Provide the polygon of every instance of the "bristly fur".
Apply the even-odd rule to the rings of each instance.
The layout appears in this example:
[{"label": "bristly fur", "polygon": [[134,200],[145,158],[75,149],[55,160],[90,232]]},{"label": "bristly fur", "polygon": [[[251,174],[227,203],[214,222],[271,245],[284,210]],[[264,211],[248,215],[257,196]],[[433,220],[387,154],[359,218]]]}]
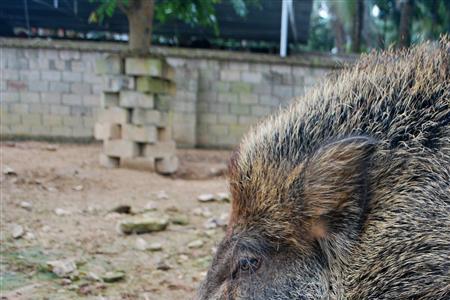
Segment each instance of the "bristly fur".
[{"label": "bristly fur", "polygon": [[[229,171],[230,187],[233,199],[229,233],[258,228],[267,239],[292,245],[306,253],[311,249],[309,241],[328,235],[328,239],[321,239],[321,243],[335,242],[333,250],[328,247],[330,264],[333,259],[341,261],[341,265],[332,267],[327,280],[334,283],[333,296],[356,299],[391,296],[398,299],[414,295],[437,299],[450,293],[450,156],[450,43],[447,37],[438,44],[424,44],[408,50],[372,53],[364,57],[354,66],[330,76],[304,96],[295,100],[292,105],[267,119],[248,133],[231,160]],[[353,168],[346,174],[338,174],[336,178],[345,178],[343,182],[332,181],[334,170],[315,157],[338,141],[350,137],[361,137],[366,142],[354,144],[347,156],[342,154],[342,147],[327,152],[328,165],[349,166],[371,161],[366,174]],[[347,205],[343,199],[357,192],[364,193],[361,209],[356,211],[349,203],[349,210],[331,217],[326,225],[318,221],[330,209]],[[395,280],[404,276],[411,276],[421,283],[420,292]],[[343,237],[331,226],[345,227],[351,236]],[[358,188],[368,186],[366,191],[347,190],[347,182]],[[350,254],[355,259],[350,263],[345,257]],[[368,146],[370,151],[357,150]],[[369,287],[362,278],[371,282]],[[359,179],[369,181],[362,184]]]}]

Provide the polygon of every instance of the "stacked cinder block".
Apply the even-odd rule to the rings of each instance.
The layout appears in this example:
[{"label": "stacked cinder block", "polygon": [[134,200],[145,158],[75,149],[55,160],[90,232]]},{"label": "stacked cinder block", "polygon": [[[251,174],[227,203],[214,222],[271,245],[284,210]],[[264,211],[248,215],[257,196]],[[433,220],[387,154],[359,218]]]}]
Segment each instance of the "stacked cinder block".
[{"label": "stacked cinder block", "polygon": [[101,97],[101,108],[95,128],[95,138],[103,141],[103,152],[100,156],[100,162],[103,166],[111,168],[118,167],[132,168],[153,171],[163,174],[172,174],[178,169],[178,160],[175,154],[175,143],[171,137],[168,121],[168,111],[167,97],[159,97],[160,95],[175,94],[175,85],[173,81],[174,71],[163,59],[151,57],[145,58],[139,57],[121,57],[117,55],[96,61],[96,72],[104,76],[104,85]]}]

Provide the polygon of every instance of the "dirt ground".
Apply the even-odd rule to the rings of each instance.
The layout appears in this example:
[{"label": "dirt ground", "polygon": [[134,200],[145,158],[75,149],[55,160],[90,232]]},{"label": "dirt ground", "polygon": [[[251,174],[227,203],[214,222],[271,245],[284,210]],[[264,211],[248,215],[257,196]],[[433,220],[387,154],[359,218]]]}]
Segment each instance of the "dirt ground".
[{"label": "dirt ground", "polygon": [[[201,194],[227,192],[226,180],[221,176],[229,151],[180,150],[181,168],[177,176],[167,177],[142,171],[123,169],[104,169],[97,163],[101,147],[97,144],[91,145],[52,144],[37,142],[1,143],[0,150],[2,155],[1,194],[1,260],[0,287],[1,299],[187,299],[194,297],[196,288],[205,275],[215,246],[223,235],[229,204],[224,201],[200,202],[196,198]],[[171,222],[166,230],[138,235],[123,235],[118,232],[117,224],[131,215],[110,211],[120,205],[130,205],[133,212],[140,213],[151,207],[155,216],[168,216]],[[76,263],[77,269],[65,278],[58,277],[48,265],[48,261],[72,261]],[[124,272],[124,279],[108,284],[100,279],[109,272]],[[142,239],[149,244],[159,243],[163,246],[161,251],[142,250]],[[13,238],[13,233],[20,225],[24,230],[19,238]],[[217,222],[211,225],[211,217]]]}]

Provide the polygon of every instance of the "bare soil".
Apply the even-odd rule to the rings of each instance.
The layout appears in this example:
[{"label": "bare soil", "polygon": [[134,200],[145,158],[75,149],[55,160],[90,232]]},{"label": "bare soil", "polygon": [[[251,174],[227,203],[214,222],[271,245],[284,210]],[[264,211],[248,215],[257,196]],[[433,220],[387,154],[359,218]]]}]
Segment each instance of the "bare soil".
[{"label": "bare soil", "polygon": [[[224,226],[207,230],[204,224],[209,218],[224,219],[224,213],[228,212],[229,204],[221,201],[202,203],[197,200],[198,195],[205,193],[217,193],[227,191],[226,181],[221,175],[230,152],[224,151],[192,150],[180,150],[181,168],[176,176],[166,177],[151,173],[126,169],[104,169],[97,163],[101,145],[59,145],[37,142],[1,143],[1,218],[0,239],[1,247],[0,292],[3,299],[192,299],[199,282],[204,278],[216,244],[224,234]],[[165,231],[136,235],[122,235],[117,230],[118,222],[131,216],[125,214],[111,213],[112,209],[120,205],[130,205],[133,212],[141,213],[149,202],[156,207],[155,214],[166,215],[172,218],[187,217],[189,224],[182,225],[170,224]],[[47,261],[73,259],[77,264],[77,272],[68,279],[57,277],[47,266]],[[122,271],[126,274],[123,280],[112,283],[106,283],[95,279],[110,271]],[[150,243],[162,243],[162,251],[138,250],[136,244],[139,237]],[[22,226],[25,233],[21,238],[13,239],[12,232],[17,225]],[[200,239],[204,244],[198,248],[189,248],[187,244]],[[211,217],[206,213],[198,214],[199,209],[211,211]],[[31,209],[24,207],[23,201],[32,204]],[[167,199],[161,196],[162,191],[168,195]],[[64,212],[57,215],[54,209]],[[9,168],[13,169],[8,174],[4,174]]]}]

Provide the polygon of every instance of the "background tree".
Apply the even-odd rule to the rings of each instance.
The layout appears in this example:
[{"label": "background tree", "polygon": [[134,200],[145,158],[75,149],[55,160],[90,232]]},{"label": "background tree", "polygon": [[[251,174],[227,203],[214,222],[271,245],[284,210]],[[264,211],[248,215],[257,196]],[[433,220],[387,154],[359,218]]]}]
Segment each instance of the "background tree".
[{"label": "background tree", "polygon": [[[89,0],[100,3],[98,7],[90,16],[90,21],[95,22],[101,22],[107,17],[112,17],[118,8],[127,16],[129,27],[129,46],[131,51],[144,53],[147,52],[152,42],[153,18],[162,23],[175,19],[191,25],[199,25],[212,28],[216,34],[219,34],[219,28],[216,16],[215,5],[221,2],[221,0],[120,0]],[[247,15],[249,5],[257,5],[259,0],[229,0],[235,11],[239,16],[243,16]]]},{"label": "background tree", "polygon": [[398,43],[399,47],[407,47],[410,45],[411,39],[411,23],[413,11],[413,0],[399,0],[400,14],[399,35],[399,39]]},{"label": "background tree", "polygon": [[[417,43],[427,40],[437,40],[441,34],[450,33],[450,0],[350,0],[346,1],[324,0],[314,0],[314,4],[311,19],[311,28],[308,45],[305,49],[318,50],[335,50],[335,52],[360,52],[376,48],[383,49],[392,46],[405,47],[413,43]],[[330,34],[334,45],[329,45]],[[323,41],[323,44],[317,45],[318,41]],[[327,27],[330,32],[325,34]],[[319,37],[324,34],[326,38]],[[318,48],[313,48],[313,43]]]},{"label": "background tree", "polygon": [[361,43],[362,33],[364,21],[364,0],[354,0],[353,7],[353,12],[352,41],[352,52],[360,52],[361,47]]}]

